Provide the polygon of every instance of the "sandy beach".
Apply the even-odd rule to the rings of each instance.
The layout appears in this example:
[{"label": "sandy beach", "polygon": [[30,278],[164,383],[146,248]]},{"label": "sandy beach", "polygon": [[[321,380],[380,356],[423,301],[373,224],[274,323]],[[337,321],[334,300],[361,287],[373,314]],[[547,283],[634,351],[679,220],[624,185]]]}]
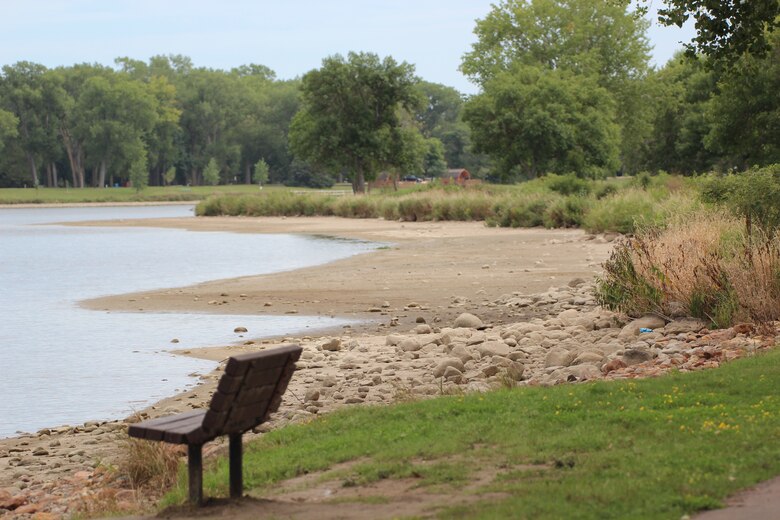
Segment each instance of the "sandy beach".
[{"label": "sandy beach", "polygon": [[[97,310],[210,312],[232,314],[287,314],[336,316],[367,321],[359,330],[380,332],[396,317],[398,327],[413,326],[419,316],[431,323],[448,321],[465,309],[451,306],[456,298],[469,299],[473,310],[510,292],[537,293],[575,278],[591,279],[608,255],[610,245],[604,238],[586,234],[579,230],[511,229],[485,227],[482,222],[400,222],[368,219],[362,220],[327,217],[295,218],[246,218],[213,217],[193,219],[168,219],[90,223],[113,226],[160,226],[202,231],[224,231],[242,233],[292,233],[365,240],[385,244],[379,250],[317,267],[263,276],[214,281],[190,287],[114,296],[82,302],[85,307]],[[494,323],[513,318],[504,308],[487,308],[485,319]]]}]

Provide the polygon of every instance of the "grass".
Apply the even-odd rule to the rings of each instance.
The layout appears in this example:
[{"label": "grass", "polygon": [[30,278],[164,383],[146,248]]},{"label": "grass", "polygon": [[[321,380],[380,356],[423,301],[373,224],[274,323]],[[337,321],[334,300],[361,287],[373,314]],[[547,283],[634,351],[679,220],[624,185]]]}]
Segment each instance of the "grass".
[{"label": "grass", "polygon": [[[49,204],[72,203],[117,202],[150,202],[173,201],[199,201],[215,195],[239,195],[256,194],[261,192],[256,185],[228,185],[224,186],[201,186],[191,187],[183,186],[149,187],[139,192],[132,188],[85,188],[81,189],[47,188],[0,188],[0,204]],[[263,187],[262,192],[287,191],[308,191],[310,190],[273,185]],[[334,190],[344,190],[344,186],[334,187]]]},{"label": "grass", "polygon": [[[725,496],[780,473],[780,399],[777,394],[777,382],[780,378],[780,350],[724,365],[715,370],[645,380],[602,382],[546,388],[525,388],[404,403],[388,407],[364,407],[345,409],[309,422],[274,431],[248,445],[245,460],[245,484],[253,494],[260,494],[277,482],[310,472],[325,471],[341,462],[356,461],[346,473],[338,471],[345,485],[359,485],[384,479],[413,478],[422,486],[436,486],[436,491],[457,494],[475,473],[485,467],[500,467],[491,483],[476,491],[475,501],[465,506],[454,506],[438,513],[443,518],[672,518],[721,505]],[[227,461],[221,460],[205,477],[206,491],[210,496],[227,495]],[[186,495],[186,478],[181,478],[178,487],[163,500],[167,504],[184,502]],[[503,492],[504,499],[486,493]]]},{"label": "grass", "polygon": [[636,316],[651,312],[671,316],[674,306],[682,305],[686,314],[707,320],[717,328],[726,328],[742,321],[750,321],[761,324],[780,319],[780,235],[776,232],[769,234],[757,230],[751,235],[746,234],[743,223],[720,210],[709,210],[681,219],[673,219],[664,227],[652,226],[641,230],[631,239],[617,243],[610,258],[604,265],[604,271],[596,289],[601,305]]}]

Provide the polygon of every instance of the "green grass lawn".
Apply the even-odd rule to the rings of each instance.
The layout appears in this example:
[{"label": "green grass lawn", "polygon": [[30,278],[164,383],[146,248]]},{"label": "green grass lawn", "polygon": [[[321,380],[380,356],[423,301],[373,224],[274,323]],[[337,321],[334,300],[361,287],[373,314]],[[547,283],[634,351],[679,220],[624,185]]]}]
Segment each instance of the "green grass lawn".
[{"label": "green grass lawn", "polygon": [[[261,193],[258,185],[226,185],[224,186],[202,186],[188,187],[184,186],[150,187],[138,192],[133,188],[84,188],[80,189],[48,188],[0,188],[0,204],[39,204],[114,202],[150,202],[173,201],[199,201],[216,194],[231,194],[240,195]],[[290,188],[279,185],[265,185],[262,192],[285,191],[318,191],[304,188]],[[348,185],[335,186],[333,190],[340,190],[351,189]]]},{"label": "green grass lawn", "polygon": [[[385,407],[351,407],[304,424],[287,427],[268,434],[247,446],[245,460],[245,485],[255,496],[274,483],[305,473],[327,470],[340,462],[359,461],[351,469],[330,475],[343,480],[345,485],[358,485],[380,479],[413,478],[436,492],[456,494],[482,466],[498,467],[493,482],[476,491],[476,503],[440,511],[442,518],[673,518],[702,509],[718,507],[727,495],[780,473],[780,350],[741,360],[711,371],[671,375],[656,379],[502,390],[480,395],[452,396]],[[227,495],[227,463],[223,459],[205,477],[207,495]],[[164,500],[165,505],[185,501],[186,477],[181,477],[179,487]],[[480,494],[503,492],[506,499],[496,499],[494,494],[481,500]]]}]

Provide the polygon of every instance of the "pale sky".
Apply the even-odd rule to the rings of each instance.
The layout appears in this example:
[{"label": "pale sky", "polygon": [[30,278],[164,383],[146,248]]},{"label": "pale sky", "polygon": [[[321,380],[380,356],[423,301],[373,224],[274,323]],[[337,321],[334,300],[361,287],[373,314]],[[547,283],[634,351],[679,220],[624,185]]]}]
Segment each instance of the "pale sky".
[{"label": "pale sky", "polygon": [[[281,79],[293,78],[319,67],[323,58],[332,54],[359,51],[371,52],[415,64],[417,76],[425,80],[452,86],[464,93],[475,93],[477,89],[457,70],[463,55],[475,40],[473,33],[475,19],[484,17],[491,9],[491,0],[221,0],[19,0],[0,0],[0,66],[26,60],[52,67],[86,62],[112,65],[115,57],[126,56],[145,61],[157,54],[181,54],[191,57],[195,66],[225,69],[251,63],[263,64],[274,70]],[[692,29],[662,28],[654,21],[648,35],[654,47],[653,64],[661,66],[694,34]],[[651,8],[659,6],[662,0],[650,0]]]}]

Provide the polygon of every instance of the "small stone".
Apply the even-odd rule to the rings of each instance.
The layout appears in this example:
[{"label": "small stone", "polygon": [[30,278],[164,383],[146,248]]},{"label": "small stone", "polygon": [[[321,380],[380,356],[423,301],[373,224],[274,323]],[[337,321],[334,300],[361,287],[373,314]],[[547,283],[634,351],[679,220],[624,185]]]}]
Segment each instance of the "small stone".
[{"label": "small stone", "polygon": [[176,344],[180,342],[181,341],[177,338],[173,338],[171,341],[171,343]]},{"label": "small stone", "polygon": [[246,327],[238,326],[240,327],[236,327],[234,330],[235,333],[243,333],[248,332],[247,328]]},{"label": "small stone", "polygon": [[417,326],[412,330],[417,334],[428,334],[432,333],[432,329],[429,325],[425,324],[421,324]]},{"label": "small stone", "polygon": [[37,447],[33,452],[33,456],[44,456],[49,455],[49,451],[41,447]]},{"label": "small stone", "polygon": [[548,353],[545,358],[545,367],[564,366],[568,366],[574,360],[574,354],[563,348],[559,347],[553,347]]},{"label": "small stone", "polygon": [[320,397],[320,393],[319,390],[315,389],[310,389],[306,392],[304,400],[306,402],[318,401]]},{"label": "small stone", "polygon": [[337,351],[341,350],[342,345],[340,340],[338,338],[334,338],[329,341],[321,345],[322,350],[329,351]]},{"label": "small stone", "polygon": [[437,378],[443,377],[448,367],[454,367],[462,373],[465,369],[463,362],[457,358],[448,358],[439,363],[436,367],[433,372],[434,377]]}]

